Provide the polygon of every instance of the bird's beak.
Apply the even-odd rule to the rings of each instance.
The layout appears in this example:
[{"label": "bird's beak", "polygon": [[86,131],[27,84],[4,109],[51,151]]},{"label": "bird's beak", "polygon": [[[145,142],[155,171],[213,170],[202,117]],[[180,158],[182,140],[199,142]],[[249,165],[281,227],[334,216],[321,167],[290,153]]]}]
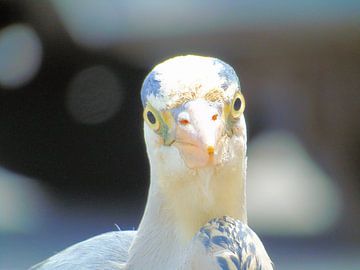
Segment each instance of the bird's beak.
[{"label": "bird's beak", "polygon": [[183,110],[178,114],[175,139],[175,145],[178,149],[186,165],[191,168],[196,168],[217,165],[220,161],[222,146],[219,142],[223,136],[224,132],[224,123],[218,109],[210,105],[206,100],[198,99],[186,103]]}]

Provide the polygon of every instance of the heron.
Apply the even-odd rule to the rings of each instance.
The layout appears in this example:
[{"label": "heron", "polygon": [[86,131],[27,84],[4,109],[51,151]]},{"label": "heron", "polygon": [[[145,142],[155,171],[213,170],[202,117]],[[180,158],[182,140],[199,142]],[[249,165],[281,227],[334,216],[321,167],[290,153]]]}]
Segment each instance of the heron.
[{"label": "heron", "polygon": [[244,270],[257,269],[268,270],[273,269],[273,265],[260,239],[247,224],[246,195],[247,137],[244,113],[245,99],[236,73],[230,65],[217,58],[193,55],[186,55],[171,58],[155,66],[146,77],[141,88],[141,99],[143,107],[144,135],[150,167],[150,183],[147,201],[144,213],[137,231],[117,231],[105,233],[76,244],[33,266],[30,270],[63,270],[72,269],[131,270],[173,269],[180,270],[216,269],[221,270],[240,269]]}]

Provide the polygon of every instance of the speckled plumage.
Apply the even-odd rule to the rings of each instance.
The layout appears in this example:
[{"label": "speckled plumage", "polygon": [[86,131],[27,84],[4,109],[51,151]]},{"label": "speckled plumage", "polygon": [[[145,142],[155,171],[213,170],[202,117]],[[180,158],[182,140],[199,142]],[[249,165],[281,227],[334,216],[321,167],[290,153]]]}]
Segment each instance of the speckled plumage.
[{"label": "speckled plumage", "polygon": [[213,255],[219,265],[221,270],[247,270],[251,269],[262,270],[272,269],[272,264],[261,242],[255,233],[245,224],[237,220],[227,216],[219,218],[214,218],[202,227],[196,237],[202,242],[207,252]]}]

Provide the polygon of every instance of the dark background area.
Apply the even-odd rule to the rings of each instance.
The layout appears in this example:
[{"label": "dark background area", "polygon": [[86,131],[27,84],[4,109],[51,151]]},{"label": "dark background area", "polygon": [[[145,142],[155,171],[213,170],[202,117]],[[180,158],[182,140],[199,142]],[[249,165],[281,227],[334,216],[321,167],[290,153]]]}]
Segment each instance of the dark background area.
[{"label": "dark background area", "polygon": [[[308,235],[302,231],[282,234],[259,229],[266,246],[278,269],[359,269],[360,235],[359,201],[360,197],[360,5],[357,1],[303,2],[290,1],[286,4],[276,1],[260,1],[258,5],[246,0],[243,4],[204,2],[165,4],[167,5],[111,1],[107,4],[94,1],[0,1],[0,63],[0,123],[0,196],[0,269],[23,269],[74,243],[103,232],[116,229],[114,223],[125,229],[136,228],[141,218],[146,198],[149,174],[142,130],[142,111],[140,96],[142,80],[153,66],[165,59],[180,54],[194,54],[209,55],[222,59],[232,65],[239,75],[247,102],[246,116],[248,128],[249,144],[259,136],[269,131],[284,131],[293,135],[302,145],[314,164],[325,173],[339,196],[339,214],[326,229]],[[33,30],[41,44],[40,63],[29,78],[14,86],[3,81],[2,72],[7,68],[4,56],[12,54],[11,46],[3,52],[4,30],[16,24]],[[98,86],[87,92],[87,83]],[[317,200],[316,195],[302,200]]]}]

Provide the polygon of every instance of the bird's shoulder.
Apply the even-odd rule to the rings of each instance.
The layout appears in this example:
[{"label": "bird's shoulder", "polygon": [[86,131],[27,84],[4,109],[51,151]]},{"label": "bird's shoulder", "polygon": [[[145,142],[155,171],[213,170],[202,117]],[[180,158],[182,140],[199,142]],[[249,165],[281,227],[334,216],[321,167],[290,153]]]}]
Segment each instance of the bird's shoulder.
[{"label": "bird's shoulder", "polygon": [[114,232],[109,232],[93,237],[69,247],[38,264],[30,268],[29,270],[51,270],[90,269],[99,269],[104,270],[121,269],[120,265],[128,260],[128,250],[136,234],[136,231],[112,231]]},{"label": "bird's shoulder", "polygon": [[206,254],[212,258],[221,270],[244,269],[253,269],[272,270],[273,268],[272,263],[262,243],[254,231],[253,232],[249,226],[240,221],[227,216],[213,219],[202,227],[196,237],[202,244],[205,248]]}]

